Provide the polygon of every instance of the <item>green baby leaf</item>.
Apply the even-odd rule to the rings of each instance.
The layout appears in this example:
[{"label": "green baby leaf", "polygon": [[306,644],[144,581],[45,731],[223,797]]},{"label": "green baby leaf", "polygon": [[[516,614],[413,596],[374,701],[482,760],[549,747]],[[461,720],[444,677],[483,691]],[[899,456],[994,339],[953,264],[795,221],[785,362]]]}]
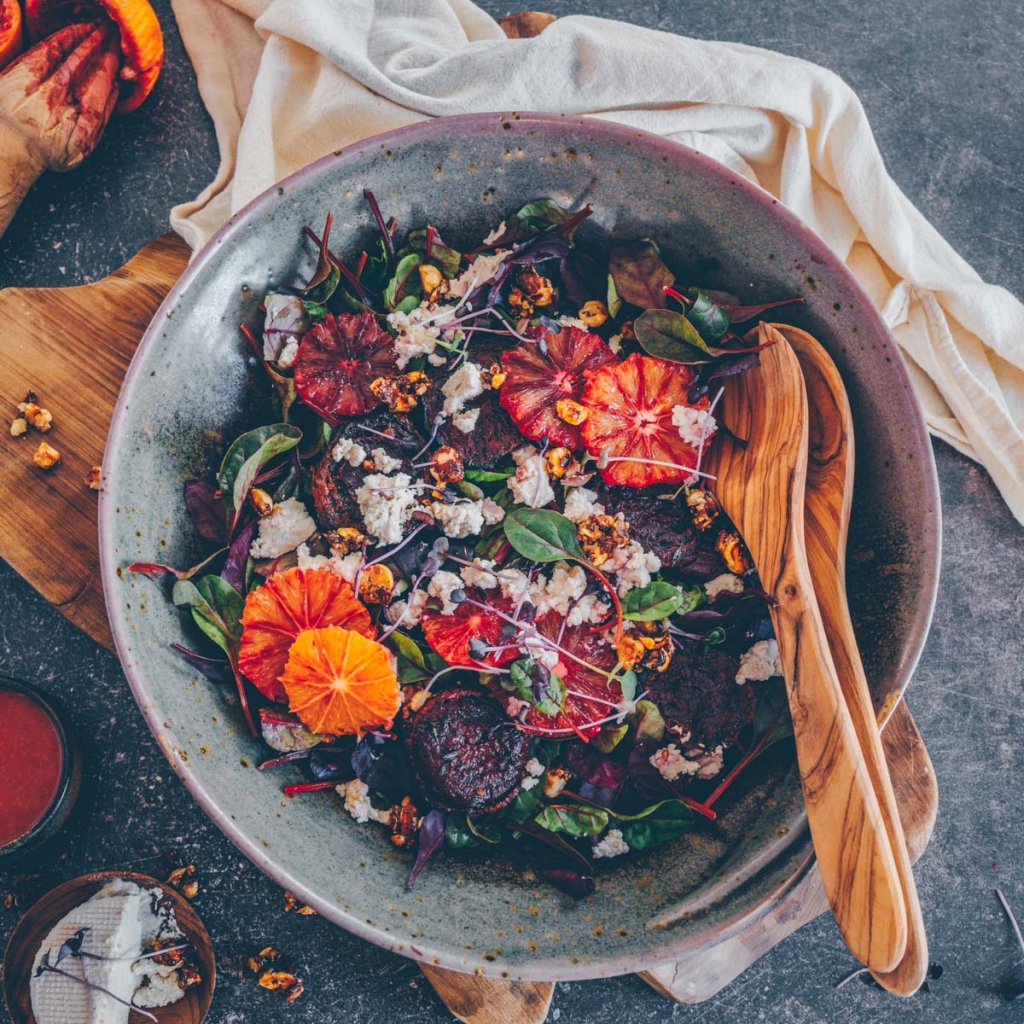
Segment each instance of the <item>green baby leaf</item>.
[{"label": "green baby leaf", "polygon": [[503,521],[505,535],[511,545],[520,555],[533,562],[552,562],[564,559],[579,560],[585,556],[577,538],[575,525],[561,513],[545,509],[520,508],[506,515]]}]

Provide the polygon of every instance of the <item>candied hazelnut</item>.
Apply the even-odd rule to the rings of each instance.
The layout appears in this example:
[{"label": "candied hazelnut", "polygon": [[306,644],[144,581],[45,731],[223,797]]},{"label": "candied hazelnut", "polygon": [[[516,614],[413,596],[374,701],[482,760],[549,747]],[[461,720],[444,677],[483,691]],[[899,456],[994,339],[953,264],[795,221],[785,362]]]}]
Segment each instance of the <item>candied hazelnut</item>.
[{"label": "candied hazelnut", "polygon": [[101,467],[97,465],[91,467],[84,479],[85,484],[90,490],[99,491],[101,484]]},{"label": "candied hazelnut", "polygon": [[330,532],[325,535],[332,550],[336,554],[343,556],[362,549],[368,539],[357,527],[342,527]]},{"label": "candied hazelnut", "polygon": [[584,552],[592,565],[598,568],[606,562],[615,550],[626,546],[630,541],[629,525],[619,516],[613,516],[606,514],[592,514],[577,524],[577,535]]},{"label": "candied hazelnut", "polygon": [[501,368],[500,363],[494,362],[486,369],[481,372],[481,380],[485,389],[498,390],[506,379],[507,375]]},{"label": "candied hazelnut", "polygon": [[731,531],[721,530],[718,535],[715,547],[729,571],[737,575],[742,575],[753,567],[744,545],[738,533]]},{"label": "candied hazelnut", "polygon": [[566,447],[550,448],[544,455],[544,463],[547,474],[551,479],[558,480],[565,476],[573,461],[573,453]]},{"label": "candied hazelnut", "polygon": [[284,911],[287,913],[295,913],[305,916],[316,916],[318,912],[298,899],[294,894],[287,890],[284,890]]},{"label": "candied hazelnut", "polygon": [[409,413],[418,403],[418,399],[427,392],[431,381],[423,371],[412,371],[404,375],[384,376],[374,379],[370,385],[371,391],[378,400],[386,404],[392,413]]},{"label": "candied hazelnut", "polygon": [[628,669],[642,668],[659,672],[664,672],[671,662],[673,651],[671,636],[666,632],[654,636],[625,633],[618,644],[618,656],[624,667]]},{"label": "candied hazelnut", "polygon": [[428,264],[420,264],[418,270],[423,292],[428,301],[434,301],[439,292],[444,279],[440,270],[435,266]]},{"label": "candied hazelnut", "polygon": [[60,461],[61,457],[60,452],[45,442],[42,442],[33,454],[33,460],[36,466],[46,470],[50,469]]},{"label": "candied hazelnut", "polygon": [[406,847],[414,844],[421,822],[417,809],[407,794],[400,803],[392,806],[389,817],[389,824],[392,830],[391,842],[395,845],[401,847]]},{"label": "candied hazelnut", "polygon": [[518,273],[516,282],[521,292],[534,307],[545,307],[552,304],[554,297],[554,289],[551,280],[540,275],[534,266],[528,265]]},{"label": "candied hazelnut", "polygon": [[632,320],[624,321],[620,328],[620,333],[623,340],[635,340],[636,336],[634,328],[634,324]]},{"label": "candied hazelnut", "polygon": [[534,311],[534,307],[522,290],[518,287],[514,287],[510,289],[508,296],[508,302],[510,306],[521,317],[530,317]]},{"label": "candied hazelnut", "polygon": [[25,420],[33,427],[42,432],[46,432],[50,430],[52,425],[52,414],[47,410],[37,405],[33,400],[22,404],[17,407]]},{"label": "candied hazelnut", "polygon": [[395,584],[394,577],[390,569],[382,563],[370,566],[363,571],[359,584],[359,597],[368,604],[387,604],[390,600]]},{"label": "candied hazelnut", "polygon": [[260,518],[270,515],[274,506],[274,502],[270,495],[264,490],[260,488],[253,487],[250,491],[249,500],[257,514]]},{"label": "candied hazelnut", "polygon": [[568,398],[563,398],[556,401],[556,413],[559,418],[570,425],[577,426],[585,421],[588,415],[588,410],[580,403]]},{"label": "candied hazelnut", "polygon": [[686,498],[686,503],[690,511],[691,517],[696,528],[703,531],[710,529],[720,513],[720,506],[713,493],[702,488],[695,488],[688,491]]},{"label": "candied hazelnut", "polygon": [[545,797],[552,799],[558,796],[565,787],[571,776],[571,772],[564,768],[560,767],[555,767],[548,770],[544,776],[543,791]]},{"label": "candied hazelnut", "polygon": [[587,328],[594,328],[599,327],[607,321],[609,316],[608,310],[604,303],[598,300],[590,300],[583,305],[578,312],[578,318],[585,324]]},{"label": "candied hazelnut", "polygon": [[432,460],[434,465],[430,468],[430,474],[438,484],[456,483],[463,479],[464,473],[464,465],[462,457],[456,449],[447,445],[443,445],[434,452]]},{"label": "candied hazelnut", "polygon": [[166,879],[166,883],[176,890],[188,900],[194,899],[199,890],[198,874],[194,865],[189,864],[180,866],[174,869]]},{"label": "candied hazelnut", "polygon": [[28,429],[27,421],[22,417],[17,417],[12,422],[10,428],[10,432],[13,437],[17,437],[25,434]]}]

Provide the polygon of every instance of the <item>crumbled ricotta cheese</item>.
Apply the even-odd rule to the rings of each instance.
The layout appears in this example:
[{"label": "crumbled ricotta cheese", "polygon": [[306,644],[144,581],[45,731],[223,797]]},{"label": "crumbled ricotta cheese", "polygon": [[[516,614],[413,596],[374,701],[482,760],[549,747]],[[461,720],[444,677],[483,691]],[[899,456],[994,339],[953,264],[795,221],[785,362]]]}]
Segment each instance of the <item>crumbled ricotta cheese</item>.
[{"label": "crumbled ricotta cheese", "polygon": [[460,298],[468,294],[481,285],[491,280],[497,273],[502,263],[509,254],[509,250],[502,250],[495,253],[477,256],[468,268],[449,282],[448,292],[449,296]]},{"label": "crumbled ricotta cheese", "polygon": [[715,419],[709,412],[684,405],[675,405],[672,411],[672,422],[677,428],[680,437],[686,444],[695,449],[715,435],[717,425]]},{"label": "crumbled ricotta cheese", "polygon": [[332,457],[335,463],[346,461],[352,468],[360,466],[367,457],[365,449],[353,439],[342,438],[332,447]]},{"label": "crumbled ricotta cheese", "polygon": [[677,745],[673,743],[656,751],[649,759],[649,763],[656,768],[665,780],[671,782],[684,775],[696,775],[702,766],[699,761],[686,759],[680,751]]},{"label": "crumbled ricotta cheese", "polygon": [[630,848],[623,838],[623,832],[619,829],[610,829],[606,834],[592,849],[592,855],[595,859],[615,857],[629,852]]},{"label": "crumbled ricotta cheese", "polygon": [[481,407],[473,407],[465,410],[456,414],[452,417],[452,424],[463,433],[467,434],[472,432],[476,427],[481,411]]},{"label": "crumbled ricotta cheese", "polygon": [[316,525],[303,504],[295,498],[290,498],[274,505],[269,515],[260,519],[257,536],[250,548],[250,553],[253,558],[275,558],[293,550],[316,531]]},{"label": "crumbled ricotta cheese", "polygon": [[450,376],[441,389],[445,399],[442,411],[445,417],[451,417],[461,412],[469,401],[483,394],[484,388],[481,367],[474,363],[466,361]]},{"label": "crumbled ricotta cheese", "polygon": [[482,241],[483,247],[489,247],[498,241],[506,233],[506,225],[504,219],[500,224],[489,233]]},{"label": "crumbled ricotta cheese", "polygon": [[700,767],[697,774],[700,779],[708,779],[712,778],[720,773],[724,764],[724,749],[722,745],[718,745],[711,753],[706,755],[700,759]]},{"label": "crumbled ricotta cheese", "polygon": [[569,326],[574,327],[588,332],[587,326],[583,320],[577,317],[564,315],[557,318],[556,322],[561,326]]},{"label": "crumbled ricotta cheese", "polygon": [[429,583],[427,589],[428,594],[442,602],[442,615],[453,615],[458,605],[450,600],[452,590],[462,589],[464,585],[460,576],[447,571],[441,570],[434,574]]},{"label": "crumbled ricotta cheese", "polygon": [[387,319],[389,326],[396,332],[395,347],[398,368],[403,371],[410,360],[424,355],[429,358],[433,355],[442,329],[454,319],[455,314],[454,307],[438,306],[431,308],[429,303],[425,302],[408,313],[398,311],[388,314]]},{"label": "crumbled ricotta cheese", "polygon": [[387,615],[390,622],[397,626],[413,627],[419,624],[421,616],[426,606],[429,596],[426,590],[418,589],[406,600],[393,601],[387,608]]},{"label": "crumbled ricotta cheese", "polygon": [[720,592],[741,593],[745,590],[743,582],[739,577],[729,573],[724,573],[705,583],[704,588],[709,600],[713,600]]},{"label": "crumbled ricotta cheese", "polygon": [[527,656],[550,670],[554,669],[558,665],[560,658],[559,652],[551,646],[547,639],[535,634],[524,637],[522,641],[522,647]]},{"label": "crumbled ricotta cheese", "polygon": [[748,650],[741,655],[739,669],[736,675],[736,684],[743,684],[749,681],[763,681],[775,676],[784,675],[777,642],[774,638],[757,642]]},{"label": "crumbled ricotta cheese", "polygon": [[358,823],[366,823],[371,820],[386,824],[390,821],[390,814],[389,810],[376,810],[370,802],[368,785],[357,778],[349,782],[338,785],[335,790],[344,800],[345,808]]},{"label": "crumbled ricotta cheese", "polygon": [[503,597],[517,603],[526,595],[530,587],[530,578],[519,569],[510,568],[503,570],[499,583]]},{"label": "crumbled ricotta cheese", "polygon": [[546,769],[542,763],[537,758],[533,757],[530,758],[525,767],[526,772],[531,776],[538,777],[544,774]]},{"label": "crumbled ricotta cheese", "polygon": [[592,624],[600,622],[609,615],[609,609],[595,594],[586,594],[570,608],[567,617],[567,627],[571,628],[585,623]]},{"label": "crumbled ricotta cheese", "polygon": [[303,543],[296,550],[298,558],[298,567],[304,569],[326,569],[346,580],[349,584],[354,585],[362,564],[363,555],[358,551],[345,556],[335,555],[328,556],[311,554],[307,544]]},{"label": "crumbled ricotta cheese", "polygon": [[481,509],[485,525],[494,525],[500,522],[504,519],[505,513],[504,509],[496,502],[489,497],[485,497],[481,504]]},{"label": "crumbled ricotta cheese", "polygon": [[532,706],[529,702],[515,697],[508,697],[506,704],[506,712],[510,717],[517,718],[523,709],[528,709]]},{"label": "crumbled ricotta cheese", "polygon": [[597,501],[597,492],[585,487],[566,488],[564,515],[574,523],[578,523],[592,515],[605,514],[605,506]]},{"label": "crumbled ricotta cheese", "polygon": [[553,501],[555,496],[545,469],[543,457],[535,447],[527,445],[516,450],[512,455],[517,467],[516,472],[508,481],[508,487],[516,502],[534,508],[541,508]]},{"label": "crumbled ricotta cheese", "polygon": [[539,576],[532,586],[530,592],[530,599],[536,607],[538,616],[553,610],[563,616],[568,614],[570,604],[583,596],[588,582],[584,569],[579,566],[569,567],[567,563],[561,562],[555,565],[550,580]]},{"label": "crumbled ricotta cheese", "polygon": [[618,355],[621,354],[623,337],[621,333],[618,333],[611,336],[608,340],[608,346],[614,354]]},{"label": "crumbled ricotta cheese", "polygon": [[528,776],[523,779],[520,784],[521,790],[528,792],[538,785],[540,779]]},{"label": "crumbled ricotta cheese", "polygon": [[460,570],[460,574],[466,585],[485,590],[498,587],[499,581],[493,570],[495,566],[495,560],[475,558],[473,567],[463,566]]},{"label": "crumbled ricotta cheese", "polygon": [[430,507],[431,513],[437,521],[446,535],[453,538],[461,538],[480,533],[484,525],[482,501],[463,501],[450,504],[439,502],[433,502]]},{"label": "crumbled ricotta cheese", "polygon": [[623,547],[615,549],[605,568],[616,574],[617,589],[620,596],[624,596],[629,590],[646,586],[651,582],[652,574],[661,569],[661,560],[652,552],[645,551],[639,542],[633,541]]},{"label": "crumbled ricotta cheese", "polygon": [[402,464],[402,460],[389,456],[383,448],[374,448],[372,452],[374,467],[381,473],[389,474],[401,468]]},{"label": "crumbled ricotta cheese", "polygon": [[407,473],[397,473],[396,475],[372,474],[365,476],[363,484],[355,492],[367,533],[377,538],[381,543],[396,544],[402,540],[404,527],[416,507],[417,491],[411,486],[412,480]]}]

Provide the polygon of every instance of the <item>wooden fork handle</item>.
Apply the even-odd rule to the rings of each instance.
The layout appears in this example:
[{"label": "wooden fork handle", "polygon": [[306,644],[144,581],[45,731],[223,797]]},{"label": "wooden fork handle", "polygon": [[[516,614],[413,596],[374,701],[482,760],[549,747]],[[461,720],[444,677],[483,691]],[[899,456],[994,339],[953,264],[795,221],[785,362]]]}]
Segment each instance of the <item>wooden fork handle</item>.
[{"label": "wooden fork handle", "polygon": [[836,673],[813,590],[803,547],[791,533],[781,575],[774,587],[765,586],[778,600],[773,619],[793,717],[797,753],[810,829],[827,897],[842,935],[854,955],[872,970],[891,972],[903,958],[907,940],[907,914],[892,850],[870,775]]}]

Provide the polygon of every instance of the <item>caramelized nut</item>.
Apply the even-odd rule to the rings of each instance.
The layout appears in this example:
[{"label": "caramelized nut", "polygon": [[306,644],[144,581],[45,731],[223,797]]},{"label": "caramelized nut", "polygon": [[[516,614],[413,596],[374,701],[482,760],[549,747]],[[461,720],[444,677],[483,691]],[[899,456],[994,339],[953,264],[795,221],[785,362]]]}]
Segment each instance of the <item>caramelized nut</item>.
[{"label": "caramelized nut", "polygon": [[91,467],[84,480],[85,485],[90,489],[96,491],[100,490],[101,480],[101,467],[97,465]]},{"label": "caramelized nut", "polygon": [[431,381],[423,371],[412,371],[403,375],[385,376],[379,377],[371,382],[370,388],[375,397],[386,404],[392,413],[409,413],[418,403],[418,399],[427,392]]},{"label": "caramelized nut", "polygon": [[462,480],[464,475],[464,464],[461,454],[454,448],[446,444],[437,449],[433,456],[433,465],[430,469],[430,474],[437,483],[442,484],[456,483]]},{"label": "caramelized nut", "polygon": [[26,402],[18,407],[24,418],[32,427],[42,432],[46,432],[50,430],[52,425],[52,414],[47,410],[39,406],[34,402]]},{"label": "caramelized nut", "polygon": [[407,794],[402,799],[401,803],[393,805],[390,811],[389,824],[392,830],[391,842],[396,846],[403,847],[412,845],[416,838],[421,822],[417,809]]},{"label": "caramelized nut", "polygon": [[420,264],[418,270],[423,292],[428,301],[434,301],[444,280],[442,273],[437,267],[429,264]]},{"label": "caramelized nut", "polygon": [[258,516],[262,518],[271,514],[274,506],[273,500],[269,494],[261,488],[253,487],[250,492],[249,499]]},{"label": "caramelized nut", "polygon": [[606,514],[594,514],[577,523],[577,535],[584,552],[594,567],[599,567],[608,561],[614,551],[629,544],[630,540],[629,526],[621,516],[613,516]]},{"label": "caramelized nut", "polygon": [[700,530],[705,531],[711,528],[720,513],[720,506],[713,493],[701,488],[695,488],[688,491],[686,501],[695,527]]},{"label": "caramelized nut", "polygon": [[45,442],[41,442],[39,446],[33,454],[33,460],[36,466],[46,470],[50,469],[60,461],[61,457],[60,452]]},{"label": "caramelized nut", "polygon": [[588,415],[588,410],[580,403],[568,398],[563,398],[556,401],[556,413],[560,419],[573,426],[577,426],[585,421]]},{"label": "caramelized nut", "polygon": [[578,312],[578,318],[589,328],[594,328],[599,327],[607,321],[609,316],[608,310],[604,303],[598,300],[590,300],[583,305]]},{"label": "caramelized nut", "polygon": [[715,546],[728,570],[737,575],[742,575],[753,567],[744,545],[738,533],[722,530],[718,535]]},{"label": "caramelized nut", "polygon": [[24,435],[28,429],[27,421],[22,417],[17,417],[11,422],[10,432],[13,437],[16,437]]},{"label": "caramelized nut", "polygon": [[545,797],[553,799],[558,796],[565,787],[571,776],[571,772],[564,768],[560,767],[555,767],[548,770],[544,777],[543,792]]},{"label": "caramelized nut", "polygon": [[544,463],[547,474],[551,479],[558,480],[565,476],[573,461],[573,453],[566,447],[550,448],[544,455]]},{"label": "caramelized nut", "polygon": [[362,549],[368,539],[356,527],[342,527],[326,534],[326,538],[333,552],[339,555],[346,555]]},{"label": "caramelized nut", "polygon": [[384,605],[390,602],[395,583],[394,577],[390,569],[381,562],[364,570],[359,583],[359,595],[363,601],[369,604],[379,604]]}]

